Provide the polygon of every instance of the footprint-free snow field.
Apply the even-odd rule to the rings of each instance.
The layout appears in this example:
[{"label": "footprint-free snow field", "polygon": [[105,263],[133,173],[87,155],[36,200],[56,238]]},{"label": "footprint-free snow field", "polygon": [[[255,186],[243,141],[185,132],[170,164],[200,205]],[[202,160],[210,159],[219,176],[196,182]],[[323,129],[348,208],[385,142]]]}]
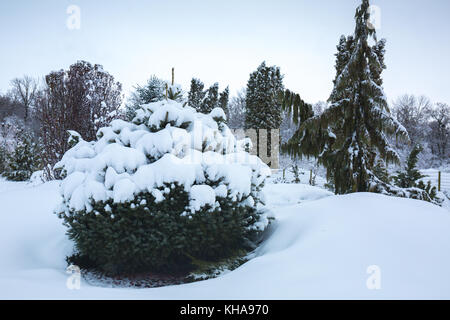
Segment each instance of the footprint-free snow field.
[{"label": "footprint-free snow field", "polygon": [[80,290],[69,290],[66,283],[70,276],[66,271],[65,256],[70,254],[73,246],[65,234],[65,229],[53,211],[59,197],[58,182],[46,183],[38,186],[0,181],[0,299],[398,299],[450,299],[450,211],[421,201],[388,197],[375,194],[362,193],[343,196],[336,196],[322,189],[305,185],[268,184],[265,188],[267,206],[276,218],[267,233],[264,241],[254,253],[254,258],[237,269],[214,279],[189,284],[149,289],[95,287],[82,279]]}]

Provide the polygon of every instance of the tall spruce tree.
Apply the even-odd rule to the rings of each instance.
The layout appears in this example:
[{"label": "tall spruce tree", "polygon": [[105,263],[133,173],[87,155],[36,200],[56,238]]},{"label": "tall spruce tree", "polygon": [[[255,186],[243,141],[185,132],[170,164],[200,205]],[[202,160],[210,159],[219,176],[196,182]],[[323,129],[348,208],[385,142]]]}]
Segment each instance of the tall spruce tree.
[{"label": "tall spruce tree", "polygon": [[220,93],[219,97],[218,106],[223,109],[226,115],[228,116],[229,111],[228,113],[229,94],[229,87],[227,86],[224,91]]},{"label": "tall spruce tree", "polygon": [[219,93],[219,83],[214,83],[211,87],[204,91],[204,83],[194,77],[191,81],[191,85],[190,90],[188,94],[188,102],[190,106],[194,108],[199,112],[203,113],[207,113],[211,112],[214,108],[221,107],[224,111],[226,115],[228,113],[229,91],[229,86],[223,92]]},{"label": "tall spruce tree", "polygon": [[[369,27],[369,0],[362,0],[362,4],[357,8],[355,17],[356,25],[354,35],[340,39],[336,56],[336,77],[334,81],[334,88],[329,99],[330,106],[320,115],[312,117],[304,121],[294,136],[285,147],[286,151],[291,154],[317,157],[320,163],[327,167],[327,177],[333,181],[336,194],[342,194],[354,192],[378,191],[378,187],[382,182],[374,173],[375,160],[377,155],[387,163],[399,163],[398,155],[388,142],[387,135],[394,135],[398,138],[408,139],[408,134],[402,125],[392,117],[389,111],[387,101],[383,91],[381,73],[386,67],[384,62],[385,46],[385,40],[377,40],[375,30]],[[293,105],[292,100],[284,104],[289,107]]]},{"label": "tall spruce tree", "polygon": [[203,113],[208,113],[218,106],[219,98],[219,85],[218,83],[214,83],[206,92],[206,96],[203,102],[199,111]]},{"label": "tall spruce tree", "polygon": [[280,71],[280,68],[276,66],[267,66],[264,61],[250,76],[247,86],[246,97],[246,117],[245,126],[249,129],[276,129],[280,128],[282,121],[282,113],[281,104],[279,98],[279,93],[284,89],[283,82],[283,77]]},{"label": "tall spruce tree", "polygon": [[191,85],[190,90],[188,94],[188,104],[192,107],[196,109],[198,111],[200,111],[206,93],[204,91],[204,83],[199,80],[200,79],[193,78],[191,81]]}]

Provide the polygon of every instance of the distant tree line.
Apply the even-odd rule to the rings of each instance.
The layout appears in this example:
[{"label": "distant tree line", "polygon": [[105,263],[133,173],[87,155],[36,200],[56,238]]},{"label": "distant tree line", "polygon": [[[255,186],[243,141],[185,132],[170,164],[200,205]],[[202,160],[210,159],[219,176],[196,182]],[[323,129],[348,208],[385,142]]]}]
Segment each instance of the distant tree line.
[{"label": "distant tree line", "polygon": [[[396,118],[408,131],[411,142],[410,144],[402,144],[396,141],[396,146],[400,153],[404,155],[409,154],[416,145],[420,145],[422,149],[419,159],[419,167],[437,167],[447,165],[450,158],[450,105],[440,102],[433,104],[430,99],[424,96],[417,97],[413,95],[409,95],[405,94],[397,99],[393,104],[392,109],[392,113]],[[402,157],[406,160],[406,155]]]},{"label": "distant tree line", "polygon": [[74,130],[80,133],[84,139],[93,140],[98,129],[107,124],[113,119],[122,116],[119,109],[122,102],[122,85],[99,65],[93,65],[85,61],[80,61],[70,66],[68,70],[55,71],[47,74],[42,82],[27,76],[11,80],[11,90],[0,98],[0,149],[2,153],[0,160],[0,173],[10,179],[19,181],[28,180],[35,171],[42,170],[42,176],[46,179],[52,179],[59,178],[59,173],[53,170],[54,165],[68,149],[68,130]]},{"label": "distant tree line", "polygon": [[[42,170],[45,179],[59,178],[59,173],[53,170],[54,165],[68,149],[68,130],[78,131],[85,140],[95,140],[97,130],[116,118],[133,119],[139,106],[167,98],[182,101],[200,112],[207,113],[218,107],[223,109],[227,117],[228,126],[233,129],[280,129],[281,142],[286,143],[295,135],[303,121],[312,115],[332,114],[333,101],[305,104],[299,95],[292,93],[283,100],[279,93],[284,92],[283,75],[278,66],[268,66],[264,61],[249,76],[248,85],[232,96],[228,86],[220,92],[218,82],[208,87],[198,78],[193,78],[189,89],[186,93],[177,85],[152,75],[144,85],[136,85],[125,103],[125,108],[121,109],[123,97],[121,84],[99,65],[93,65],[85,61],[78,61],[66,70],[52,71],[40,81],[27,76],[11,80],[11,89],[6,94],[0,94],[0,174],[18,180],[28,180],[34,171]],[[444,103],[433,103],[424,96],[403,95],[386,107],[400,126],[405,128],[409,136],[409,143],[389,136],[387,142],[395,146],[401,163],[406,163],[410,154],[418,144],[421,149],[418,158],[419,167],[430,167],[448,164],[450,157],[450,107]],[[341,74],[354,47],[354,37],[341,37],[336,58],[337,75]],[[384,41],[380,40],[372,50],[377,55],[381,66],[384,55]],[[22,174],[8,174],[21,168],[15,162],[22,158],[33,159],[23,164]],[[373,159],[373,170],[385,166],[384,159]],[[319,139],[312,139],[310,147],[320,149],[320,143],[328,143]],[[372,77],[381,84],[380,71],[372,68]],[[24,157],[19,154],[37,154],[39,157]],[[286,102],[298,108],[284,109]],[[324,132],[323,138],[331,138],[328,133]],[[311,149],[311,156],[316,152]],[[303,141],[303,149],[307,146]],[[343,99],[336,96],[335,100]]]}]

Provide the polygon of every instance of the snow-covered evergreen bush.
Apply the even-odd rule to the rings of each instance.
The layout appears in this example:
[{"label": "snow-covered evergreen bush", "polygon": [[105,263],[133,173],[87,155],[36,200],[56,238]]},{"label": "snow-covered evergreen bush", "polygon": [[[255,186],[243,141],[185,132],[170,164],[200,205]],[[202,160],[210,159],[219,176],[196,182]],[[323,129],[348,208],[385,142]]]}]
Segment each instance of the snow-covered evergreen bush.
[{"label": "snow-covered evergreen bush", "polygon": [[41,168],[41,161],[40,156],[41,150],[39,144],[34,139],[33,135],[25,130],[20,130],[16,136],[16,142],[14,148],[14,150],[6,155],[5,168],[3,175],[9,180],[16,181],[25,181],[29,180],[33,173]]},{"label": "snow-covered evergreen bush", "polygon": [[66,177],[61,184],[62,203],[57,212],[68,228],[68,236],[75,241],[78,260],[111,274],[156,270],[173,270],[189,268],[192,260],[212,260],[231,256],[236,250],[252,248],[259,235],[269,223],[268,216],[258,209],[263,201],[260,191],[270,170],[260,159],[243,151],[228,127],[224,124],[225,116],[222,109],[216,108],[209,114],[198,113],[192,108],[171,100],[167,100],[145,105],[138,109],[132,122],[114,120],[110,126],[98,130],[98,141],[86,142],[74,134],[78,143],[66,153],[57,165]]}]

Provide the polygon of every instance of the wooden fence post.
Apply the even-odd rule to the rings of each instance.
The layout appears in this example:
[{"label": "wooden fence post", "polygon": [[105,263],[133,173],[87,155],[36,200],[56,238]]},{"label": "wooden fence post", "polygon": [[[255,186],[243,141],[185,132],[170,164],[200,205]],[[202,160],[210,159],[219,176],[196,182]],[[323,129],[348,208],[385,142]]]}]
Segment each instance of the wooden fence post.
[{"label": "wooden fence post", "polygon": [[174,68],[172,68],[172,86],[174,86]]},{"label": "wooden fence post", "polygon": [[439,171],[438,174],[438,190],[440,193],[441,189],[441,171]]}]

